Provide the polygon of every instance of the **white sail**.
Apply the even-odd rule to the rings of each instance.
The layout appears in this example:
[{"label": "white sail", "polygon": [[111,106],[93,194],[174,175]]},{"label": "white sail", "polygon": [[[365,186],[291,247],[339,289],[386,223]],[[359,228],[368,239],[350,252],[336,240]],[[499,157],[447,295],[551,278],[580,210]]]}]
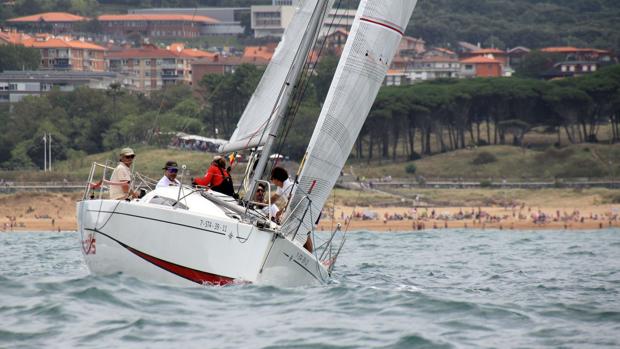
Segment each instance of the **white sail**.
[{"label": "white sail", "polygon": [[[299,184],[289,203],[287,216],[282,229],[285,235],[296,234],[302,242],[317,219],[348,157],[375,99],[416,4],[417,0],[362,0],[359,7],[349,36],[306,153],[304,164],[299,177]],[[311,203],[309,209],[307,203]]]},{"label": "white sail", "polygon": [[227,152],[250,148],[263,145],[265,141],[264,130],[269,130],[273,120],[271,116],[277,112],[276,108],[282,95],[280,88],[292,78],[291,67],[300,53],[300,47],[304,41],[305,36],[319,0],[304,0],[302,4],[297,8],[293,19],[285,31],[283,36],[253,95],[247,105],[239,121],[235,130],[228,143],[220,147],[220,152]]}]

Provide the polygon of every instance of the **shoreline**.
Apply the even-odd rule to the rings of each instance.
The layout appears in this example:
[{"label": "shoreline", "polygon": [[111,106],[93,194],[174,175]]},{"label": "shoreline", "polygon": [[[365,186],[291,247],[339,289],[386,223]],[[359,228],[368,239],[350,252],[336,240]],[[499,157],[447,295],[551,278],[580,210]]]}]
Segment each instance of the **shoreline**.
[{"label": "shoreline", "polygon": [[[340,223],[343,230],[348,227],[347,231],[409,232],[438,229],[545,230],[593,230],[620,227],[620,204],[583,205],[566,207],[529,206],[522,204],[509,207],[486,206],[468,207],[404,207],[400,206],[378,207],[354,207],[339,205],[326,207],[325,213],[334,211],[334,215],[327,213],[317,226],[317,231],[332,231]],[[81,193],[23,193],[0,196],[0,211],[3,212],[0,218],[0,232],[65,232],[76,231],[77,225],[75,211],[76,201],[81,199]]]}]

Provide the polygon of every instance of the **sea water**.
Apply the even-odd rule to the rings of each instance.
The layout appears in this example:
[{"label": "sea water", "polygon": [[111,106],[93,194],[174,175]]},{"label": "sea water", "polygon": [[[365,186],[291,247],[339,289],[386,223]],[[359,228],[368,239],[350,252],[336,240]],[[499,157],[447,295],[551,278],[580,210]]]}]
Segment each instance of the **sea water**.
[{"label": "sea water", "polygon": [[323,286],[291,288],[251,285],[182,288],[158,285],[121,275],[99,277],[91,276],[82,260],[77,233],[0,233],[0,348],[586,348],[620,348],[620,230],[575,231],[477,231],[443,230],[411,233],[351,232],[338,262],[332,282]]}]

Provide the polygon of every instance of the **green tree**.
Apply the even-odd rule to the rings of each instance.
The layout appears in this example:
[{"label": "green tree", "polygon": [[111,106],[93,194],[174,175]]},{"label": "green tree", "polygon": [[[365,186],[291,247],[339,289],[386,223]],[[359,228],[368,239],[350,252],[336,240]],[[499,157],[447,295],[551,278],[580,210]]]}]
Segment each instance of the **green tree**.
[{"label": "green tree", "polygon": [[39,66],[41,58],[39,50],[37,49],[20,46],[10,45],[0,45],[0,71],[11,70],[37,70]]}]

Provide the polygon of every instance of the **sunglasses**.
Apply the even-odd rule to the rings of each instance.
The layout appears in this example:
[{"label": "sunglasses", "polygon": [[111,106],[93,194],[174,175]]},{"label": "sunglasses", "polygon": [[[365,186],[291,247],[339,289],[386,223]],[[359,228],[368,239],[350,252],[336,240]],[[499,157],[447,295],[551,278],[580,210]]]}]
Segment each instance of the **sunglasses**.
[{"label": "sunglasses", "polygon": [[256,191],[257,193],[260,192],[264,192],[264,189],[257,189]]},{"label": "sunglasses", "polygon": [[124,156],[124,158],[132,159],[136,156],[134,155],[130,155],[128,156]]},{"label": "sunglasses", "polygon": [[168,168],[167,171],[171,173],[177,173],[178,171],[178,169],[176,168]]}]

